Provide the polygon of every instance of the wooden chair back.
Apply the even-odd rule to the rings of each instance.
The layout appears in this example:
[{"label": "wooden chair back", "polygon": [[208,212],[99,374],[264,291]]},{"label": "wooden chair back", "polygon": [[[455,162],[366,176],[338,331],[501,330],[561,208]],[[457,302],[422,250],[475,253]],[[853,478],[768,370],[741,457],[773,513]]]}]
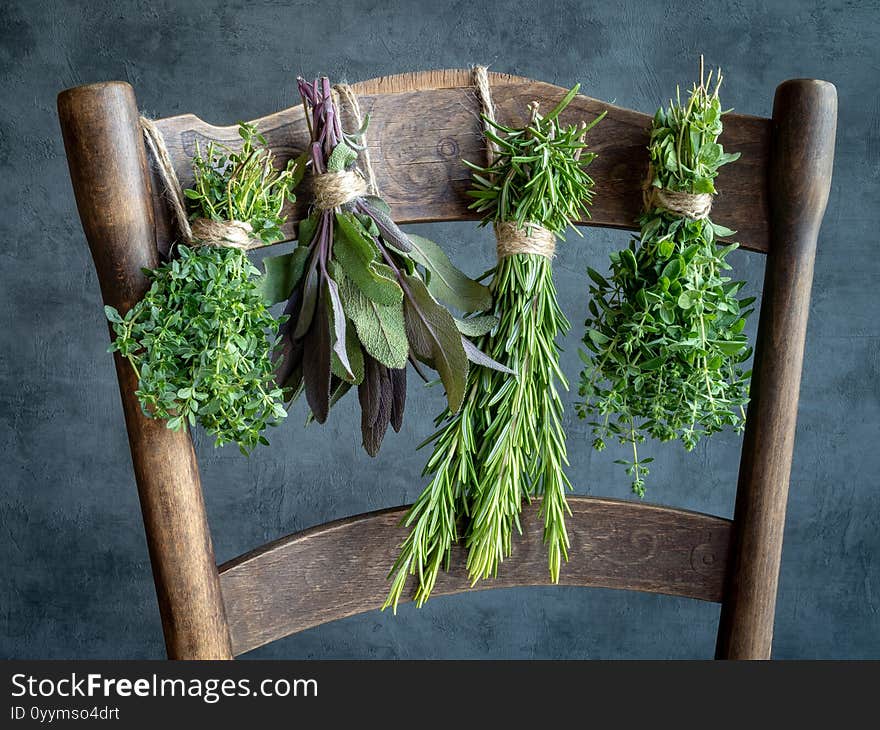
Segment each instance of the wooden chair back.
[{"label": "wooden chair back", "polygon": [[[721,173],[713,220],[736,230],[743,247],[768,255],[734,520],[647,504],[588,497],[571,498],[571,561],[562,572],[561,584],[642,590],[722,603],[717,649],[718,658],[769,658],[807,319],[818,231],[829,194],[836,124],[836,91],[829,82],[795,79],[777,87],[772,119],[728,114],[722,143],[743,157]],[[388,588],[386,574],[403,533],[398,526],[405,507],[361,515],[285,537],[217,567],[190,435],[168,431],[163,421],[145,418],[134,394],[137,383],[131,368],[116,355],[116,367],[169,658],[231,658],[273,640],[322,623],[380,607]],[[134,91],[127,83],[113,82],[71,88],[59,94],[58,109],[78,210],[95,263],[104,301],[124,313],[143,296],[147,283],[141,268],[154,267],[172,240],[172,218],[145,152]],[[469,174],[460,159],[479,160],[485,155],[470,71],[456,70],[397,75],[353,85],[362,109],[372,115],[368,141],[379,188],[400,223],[475,219],[466,206]],[[588,225],[633,229],[640,212],[650,116],[579,96],[566,112],[571,121],[592,119],[607,108],[608,116],[591,134],[591,147],[600,154],[590,169],[600,186]],[[197,141],[238,142],[236,127],[213,127],[191,114],[157,120],[183,186],[193,178],[190,163]],[[536,508],[525,508],[523,534],[497,580],[480,583],[477,588],[548,584]],[[500,122],[522,121],[527,102],[537,100],[549,109],[565,91],[556,86],[502,74],[489,74]],[[299,154],[309,140],[301,106],[296,106],[255,121],[281,162]],[[471,590],[461,553],[456,553],[451,571],[439,579],[435,595]],[[291,238],[303,209],[294,208],[286,231]]]}]

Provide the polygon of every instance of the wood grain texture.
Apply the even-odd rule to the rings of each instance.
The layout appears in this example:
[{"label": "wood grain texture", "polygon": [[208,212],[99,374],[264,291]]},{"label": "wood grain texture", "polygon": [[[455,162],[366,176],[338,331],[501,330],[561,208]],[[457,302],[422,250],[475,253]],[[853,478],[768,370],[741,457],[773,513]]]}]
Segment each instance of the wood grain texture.
[{"label": "wood grain texture", "polygon": [[805,340],[818,233],[830,190],[837,117],[837,94],[833,84],[814,80],[792,80],[778,87],[774,103],[772,152],[770,164],[772,246],[767,260],[749,406],[738,481],[733,552],[718,636],[717,657],[734,659],[770,659],[774,617]]},{"label": "wood grain texture", "polygon": [[[145,418],[135,395],[137,379],[128,363],[116,355],[116,367],[166,643],[169,658],[208,659],[231,658],[231,648],[196,461],[189,434],[169,431],[163,421]],[[129,84],[114,82],[73,88],[58,95],[58,108],[69,166],[80,217],[94,260],[105,303],[114,306],[123,314],[142,297],[149,283],[140,269],[157,265],[151,192],[134,93]]]},{"label": "wood grain texture", "polygon": [[[391,206],[396,220],[402,223],[477,219],[467,208],[470,175],[461,158],[484,162],[485,150],[478,114],[479,108],[468,69],[403,74],[352,84],[363,112],[372,115],[367,141],[381,194]],[[588,142],[599,155],[589,169],[597,184],[597,193],[588,225],[634,229],[642,206],[641,188],[646,172],[650,116],[579,95],[562,116],[566,122],[590,121],[606,109],[609,115],[590,133]],[[741,160],[720,170],[713,220],[738,231],[736,238],[745,249],[767,252],[769,238],[766,171],[769,152],[769,119],[732,114],[726,116],[722,142],[727,150],[742,152]],[[236,126],[215,127],[190,114],[158,120],[182,184],[186,186],[192,179],[190,160],[198,143],[203,146],[212,139],[236,146],[239,142]],[[499,73],[489,73],[500,123],[523,123],[526,119],[528,103],[536,99],[549,111],[567,91],[554,85]],[[293,107],[254,121],[263,133],[282,164],[302,151],[309,140],[302,108],[292,98]],[[305,196],[300,194],[301,202],[288,212],[292,222],[284,229],[289,238],[295,235],[294,221],[303,215]],[[170,238],[167,227],[159,227],[159,248],[166,249]],[[155,206],[166,206],[157,193]]]},{"label": "wood grain texture", "polygon": [[[386,577],[406,532],[399,524],[406,507],[364,514],[313,528],[266,545],[220,567],[221,584],[232,636],[233,652],[238,655],[287,635],[330,621],[380,608],[390,587]],[[572,559],[562,567],[561,585],[592,586],[663,593],[711,601],[721,601],[731,523],[718,517],[640,503],[574,496],[570,501],[573,514],[568,521]],[[441,573],[433,594],[437,596],[482,589],[550,584],[537,503],[523,509],[523,535],[514,541],[513,555],[503,563],[498,579],[479,582],[473,590],[467,578],[464,550],[454,550],[450,573]]]}]

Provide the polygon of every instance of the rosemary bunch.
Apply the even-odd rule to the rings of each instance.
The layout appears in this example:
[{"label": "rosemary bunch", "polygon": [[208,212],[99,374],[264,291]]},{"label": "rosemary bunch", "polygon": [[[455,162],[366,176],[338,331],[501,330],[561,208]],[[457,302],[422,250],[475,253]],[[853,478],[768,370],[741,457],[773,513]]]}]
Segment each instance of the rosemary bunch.
[{"label": "rosemary bunch", "polygon": [[[501,561],[510,554],[513,531],[518,531],[522,500],[543,494],[544,541],[548,547],[550,576],[557,582],[562,560],[567,559],[569,543],[565,525],[567,506],[565,492],[571,486],[563,470],[567,462],[559,388],[569,387],[558,363],[557,338],[569,325],[557,302],[550,258],[532,252],[501,256],[491,283],[495,325],[477,340],[477,346],[491,357],[510,366],[516,376],[483,369],[469,376],[466,405],[459,413],[444,412],[437,420],[438,431],[427,441],[434,447],[424,472],[432,479],[403,521],[410,530],[391,572],[392,585],[384,606],[396,609],[409,575],[417,575],[416,604],[421,605],[429,598],[440,568],[448,564],[451,547],[459,538],[459,522],[467,518],[464,535],[468,551],[467,566],[472,582],[496,575]],[[488,127],[486,135],[497,148],[497,158],[488,166],[465,163],[474,170],[471,208],[485,215],[481,225],[512,223],[521,230],[541,228],[557,239],[572,222],[585,215],[593,194],[593,182],[585,170],[596,155],[585,153],[584,135],[599,119],[588,125],[562,125],[558,117],[579,91],[577,86],[545,117],[532,103],[530,121],[522,129],[504,126],[484,117]]]},{"label": "rosemary bunch", "polygon": [[[173,431],[200,423],[219,446],[234,441],[245,454],[259,443],[268,443],[262,431],[285,416],[281,389],[275,386],[271,353],[279,323],[267,310],[255,279],[260,274],[241,249],[204,245],[177,245],[175,258],[146,273],[152,282],[144,298],[123,316],[111,306],[104,308],[116,335],[109,351],[117,351],[129,361],[139,380],[137,395],[146,416],[165,419]],[[293,163],[279,171],[272,166],[272,155],[254,126],[243,124],[238,128],[244,143],[239,151],[211,143],[204,154],[198,147],[193,160],[194,187],[184,191],[190,218],[239,222],[255,237],[268,244],[281,238],[282,209],[297,179]]]},{"label": "rosemary bunch", "polygon": [[722,111],[719,98],[720,70],[713,89],[711,72],[706,79],[702,77],[684,104],[679,93],[667,109],[659,109],[653,120],[649,147],[651,176],[646,209],[640,221],[641,234],[623,251],[612,253],[610,277],[589,269],[591,298],[581,356],[586,366],[581,374],[579,416],[592,419],[595,450],[602,450],[609,436],[632,446],[632,459],[618,459],[632,478],[632,491],[643,497],[650,458],[639,457],[638,446],[649,436],[665,442],[678,438],[689,452],[700,439],[730,426],[743,430],[750,374],[740,367],[752,354],[743,331],[754,298],[736,296],[746,282],[733,280],[724,273],[732,268],[724,259],[738,245],[718,246],[718,239],[735,233],[705,217],[693,217],[671,210],[650,189],[679,193],[713,195],[719,167],[736,160],[740,154],[727,154],[717,140],[722,131]]},{"label": "rosemary bunch", "polygon": [[467,327],[456,320],[439,299],[467,312],[487,308],[492,300],[488,289],[457,270],[439,246],[426,239],[404,233],[392,220],[389,207],[377,196],[369,195],[355,166],[369,118],[356,133],[344,133],[328,79],[324,78],[311,83],[298,79],[312,141],[306,156],[316,187],[324,174],[356,191],[350,197],[322,208],[318,204],[299,226],[299,245],[292,253],[266,260],[266,295],[269,302],[287,301],[285,313],[291,317],[282,327],[277,381],[292,399],[304,390],[313,419],[324,423],[332,406],[353,387],[357,387],[361,411],[362,445],[371,456],[377,453],[389,424],[397,432],[401,427],[405,403],[407,363],[422,363],[437,371],[445,388],[450,410],[457,411],[463,403],[470,362],[504,369],[477,349],[462,333]]}]

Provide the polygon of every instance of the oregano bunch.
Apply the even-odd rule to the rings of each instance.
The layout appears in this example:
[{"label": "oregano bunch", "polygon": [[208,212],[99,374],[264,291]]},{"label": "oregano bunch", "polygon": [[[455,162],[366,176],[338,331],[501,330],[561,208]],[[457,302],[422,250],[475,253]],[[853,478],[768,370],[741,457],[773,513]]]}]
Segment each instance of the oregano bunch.
[{"label": "oregano bunch", "polygon": [[[560,389],[569,387],[559,365],[558,337],[570,326],[557,302],[550,255],[523,253],[502,256],[499,241],[499,259],[491,282],[494,320],[475,343],[491,357],[509,366],[515,375],[489,370],[474,371],[468,379],[465,406],[457,413],[446,410],[436,421],[437,430],[427,442],[434,445],[424,473],[432,479],[405,517],[404,525],[411,528],[390,574],[392,585],[384,606],[396,609],[410,575],[417,576],[416,604],[422,605],[430,596],[440,569],[448,564],[451,549],[462,531],[468,551],[467,568],[472,581],[495,576],[503,559],[511,553],[513,532],[520,531],[519,518],[523,500],[541,494],[550,576],[555,583],[570,546],[564,519],[569,510],[564,492],[572,486],[564,472],[567,461]],[[473,171],[472,208],[484,215],[481,225],[514,226],[518,236],[538,235],[561,240],[564,230],[587,213],[595,185],[585,169],[596,155],[586,152],[585,134],[600,118],[587,125],[563,125],[558,118],[578,92],[577,85],[544,117],[535,103],[530,106],[530,120],[522,127],[503,126],[484,114],[486,137],[498,147],[494,161],[487,166],[465,162]],[[473,320],[475,328],[484,318]]]},{"label": "oregano bunch", "polygon": [[[217,446],[235,442],[245,455],[259,443],[268,443],[262,431],[285,416],[281,389],[274,383],[274,367],[271,356],[279,324],[266,307],[256,280],[261,275],[242,249],[194,241],[191,246],[180,244],[174,247],[174,258],[145,273],[152,282],[145,296],[123,316],[112,307],[104,308],[116,335],[109,349],[127,358],[139,379],[137,395],[145,415],[166,420],[172,431],[199,424],[214,437]],[[239,132],[244,144],[238,151],[211,142],[204,155],[198,147],[193,160],[194,186],[184,192],[190,217],[220,222],[237,221],[257,239],[268,244],[281,238],[282,208],[298,179],[293,162],[282,170],[276,170],[265,140],[252,125],[240,124]]]},{"label": "oregano bunch", "polygon": [[582,358],[586,366],[580,376],[578,415],[591,419],[595,450],[603,450],[609,437],[632,447],[632,458],[618,460],[632,478],[632,491],[643,497],[651,458],[640,458],[638,447],[648,436],[663,441],[679,439],[689,452],[700,440],[729,426],[743,430],[750,372],[741,367],[752,354],[743,331],[754,298],[737,296],[745,284],[725,274],[732,268],[725,259],[738,245],[718,246],[719,241],[736,233],[711,221],[708,216],[696,218],[668,209],[651,189],[694,196],[715,194],[714,182],[720,167],[738,159],[739,153],[727,153],[717,141],[722,131],[722,111],[718,94],[722,78],[720,71],[713,89],[711,73],[692,89],[685,103],[679,97],[654,115],[649,144],[650,175],[646,209],[640,220],[640,234],[622,251],[611,253],[611,270],[608,278],[590,268],[590,300]]},{"label": "oregano bunch", "polygon": [[[410,362],[421,375],[419,362],[437,371],[444,387],[450,410],[457,411],[464,401],[470,361],[491,367],[503,367],[484,355],[462,334],[470,327],[454,317],[441,300],[463,311],[483,310],[491,304],[490,291],[455,268],[437,243],[403,232],[392,219],[390,209],[381,198],[369,194],[356,165],[369,117],[355,133],[344,132],[328,78],[308,82],[301,78],[298,82],[312,141],[306,155],[317,202],[309,215],[299,223],[298,246],[293,252],[266,260],[265,294],[268,302],[286,301],[287,322],[282,326],[277,381],[292,399],[304,391],[313,418],[323,424],[331,407],[353,387],[358,387],[363,448],[371,455],[376,455],[389,425],[396,431],[401,428],[406,398],[406,366]],[[329,202],[319,186],[330,179],[334,191]],[[316,204],[321,195],[325,205]]]}]

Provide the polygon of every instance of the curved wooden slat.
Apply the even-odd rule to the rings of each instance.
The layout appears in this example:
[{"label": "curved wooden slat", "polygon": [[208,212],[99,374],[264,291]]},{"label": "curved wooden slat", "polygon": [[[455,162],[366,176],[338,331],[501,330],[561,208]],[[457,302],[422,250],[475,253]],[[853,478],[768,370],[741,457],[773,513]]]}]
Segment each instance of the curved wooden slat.
[{"label": "curved wooden slat", "polygon": [[[353,84],[363,111],[372,115],[367,140],[380,191],[401,223],[476,219],[467,209],[469,173],[461,158],[477,161],[486,159],[470,70],[449,70],[403,74]],[[591,120],[606,109],[609,116],[590,133],[590,145],[600,155],[590,169],[599,186],[588,225],[633,229],[641,207],[641,185],[646,172],[649,116],[579,95],[563,117],[568,121]],[[738,231],[737,238],[745,249],[768,251],[767,175],[770,132],[769,119],[733,114],[726,116],[722,141],[728,150],[742,152],[740,161],[721,170],[713,219]],[[188,113],[158,121],[182,184],[187,185],[192,178],[190,160],[198,142],[203,145],[212,139],[235,145],[239,140],[236,126],[215,127]],[[535,99],[548,111],[566,91],[558,86],[494,72],[490,77],[500,122],[524,122],[527,104]],[[255,121],[282,163],[299,154],[309,141],[302,107],[298,105]],[[294,222],[304,211],[303,203],[289,213],[292,221],[285,230],[289,238],[295,235]],[[159,228],[160,250],[168,246],[168,230]],[[157,196],[156,206],[165,206]],[[168,216],[156,215],[162,223]]]},{"label": "curved wooden slat", "polygon": [[[337,619],[380,608],[389,589],[387,574],[406,531],[399,526],[405,507],[360,515],[316,527],[268,544],[220,566],[220,579],[235,655],[240,654],[290,634]],[[669,594],[717,602],[721,600],[731,527],[729,519],[642,503],[573,496],[568,527],[572,545],[570,562],[563,566],[560,584],[626,589]],[[479,582],[473,590],[550,584],[537,503],[523,509],[523,535],[514,541],[513,556],[504,562],[498,579]],[[446,595],[471,590],[464,566],[464,550],[454,550],[451,571],[440,576],[433,595]]]}]

